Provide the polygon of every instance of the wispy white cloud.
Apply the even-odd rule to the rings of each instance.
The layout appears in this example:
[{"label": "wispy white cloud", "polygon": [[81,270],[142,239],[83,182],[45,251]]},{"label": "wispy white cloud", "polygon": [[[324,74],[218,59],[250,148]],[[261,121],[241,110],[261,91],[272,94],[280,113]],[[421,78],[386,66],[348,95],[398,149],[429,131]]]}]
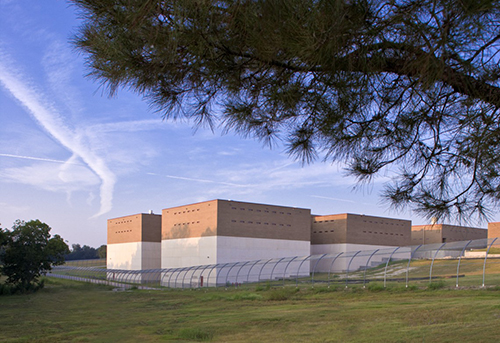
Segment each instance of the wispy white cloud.
[{"label": "wispy white cloud", "polygon": [[341,176],[334,172],[337,169],[330,165],[322,164],[312,165],[303,167],[299,164],[285,159],[277,162],[266,163],[262,162],[251,166],[245,163],[216,169],[212,172],[209,168],[203,168],[203,177],[199,177],[200,170],[191,171],[185,175],[162,174],[154,173],[147,173],[148,175],[165,177],[170,179],[184,181],[187,185],[194,182],[206,184],[205,188],[196,187],[197,191],[202,192],[208,196],[217,196],[223,194],[231,194],[231,196],[242,195],[256,195],[274,191],[287,190],[295,190],[303,188],[336,186],[345,184]]},{"label": "wispy white cloud", "polygon": [[100,181],[98,177],[93,173],[84,165],[67,164],[65,168],[56,167],[52,164],[42,163],[36,163],[32,165],[23,167],[7,168],[0,171],[1,178],[5,181],[15,182],[30,185],[45,190],[70,193],[76,191],[85,191],[91,186],[99,185]]},{"label": "wispy white cloud", "polygon": [[[112,207],[113,191],[116,180],[114,173],[110,170],[104,160],[85,145],[81,137],[75,129],[70,127],[65,121],[53,102],[49,101],[44,92],[29,81],[29,78],[16,68],[14,63],[10,62],[10,58],[4,52],[0,51],[0,82],[11,95],[20,102],[23,107],[26,108],[40,126],[57,141],[74,155],[79,157],[101,180],[100,189],[100,194],[101,202],[100,209],[96,216],[101,215],[110,211]],[[70,163],[75,163],[73,158]]]},{"label": "wispy white cloud", "polygon": [[137,120],[97,124],[89,126],[85,129],[88,132],[94,132],[95,134],[99,134],[113,132],[133,132],[154,130],[163,128],[162,121],[158,119],[147,119],[145,120]]},{"label": "wispy white cloud", "polygon": [[147,173],[148,175],[164,177],[164,178],[168,178],[172,179],[181,180],[192,182],[206,183],[213,184],[229,186],[234,187],[253,187],[252,185],[244,184],[238,184],[225,182],[221,181],[217,181],[205,179],[193,178],[179,176],[169,175],[165,175],[153,173]]},{"label": "wispy white cloud", "polygon": [[9,157],[14,158],[31,160],[48,162],[66,164],[71,164],[82,165],[82,163],[62,160],[49,159],[30,156],[26,156],[10,154],[0,153],[0,156],[5,157]]}]

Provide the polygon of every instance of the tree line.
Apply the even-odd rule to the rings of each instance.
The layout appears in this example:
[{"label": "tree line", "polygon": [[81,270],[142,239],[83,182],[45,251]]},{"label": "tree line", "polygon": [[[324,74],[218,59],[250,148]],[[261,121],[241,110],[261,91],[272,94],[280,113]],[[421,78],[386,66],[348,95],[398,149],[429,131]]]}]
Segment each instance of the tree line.
[{"label": "tree line", "polygon": [[72,244],[72,248],[70,252],[65,256],[65,260],[69,261],[72,260],[100,259],[106,258],[107,246],[102,244],[99,248],[94,248],[87,245],[83,245],[83,247],[79,244]]}]

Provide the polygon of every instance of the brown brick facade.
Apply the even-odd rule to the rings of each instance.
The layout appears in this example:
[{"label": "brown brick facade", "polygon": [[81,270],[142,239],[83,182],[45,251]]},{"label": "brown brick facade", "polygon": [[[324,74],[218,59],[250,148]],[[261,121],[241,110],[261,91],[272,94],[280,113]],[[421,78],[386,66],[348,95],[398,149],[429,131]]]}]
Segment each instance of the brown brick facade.
[{"label": "brown brick facade", "polygon": [[413,245],[428,244],[443,243],[459,241],[474,240],[487,238],[488,234],[488,231],[484,229],[444,224],[431,224],[429,225],[424,225],[412,226],[412,239],[411,244]]},{"label": "brown brick facade", "polygon": [[107,220],[108,244],[126,243],[135,242],[161,242],[161,215],[151,214],[136,214]]},{"label": "brown brick facade", "polygon": [[222,236],[292,240],[299,240],[308,241],[310,237],[310,210],[306,209],[224,200],[214,200],[205,202],[182,206],[162,210],[162,239],[190,238],[208,236]]},{"label": "brown brick facade", "polygon": [[311,244],[338,244],[343,243],[375,245],[402,246],[409,245],[411,238],[411,221],[405,220],[361,215],[351,214],[341,214],[337,215],[312,216]]}]

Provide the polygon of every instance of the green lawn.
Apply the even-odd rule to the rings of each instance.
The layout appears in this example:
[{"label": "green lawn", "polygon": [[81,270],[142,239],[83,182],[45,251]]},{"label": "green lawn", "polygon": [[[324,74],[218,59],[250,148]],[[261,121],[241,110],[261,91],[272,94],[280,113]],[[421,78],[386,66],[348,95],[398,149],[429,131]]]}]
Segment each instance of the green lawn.
[{"label": "green lawn", "polygon": [[459,290],[451,289],[407,289],[395,285],[383,291],[380,283],[371,283],[364,289],[353,287],[346,290],[341,285],[336,289],[310,286],[278,288],[250,285],[237,289],[222,289],[145,291],[113,291],[107,287],[50,278],[46,280],[46,288],[35,294],[24,296],[0,296],[0,342],[132,342],[169,341],[178,342],[201,341],[224,342],[464,342],[495,342],[500,334],[500,288]]}]

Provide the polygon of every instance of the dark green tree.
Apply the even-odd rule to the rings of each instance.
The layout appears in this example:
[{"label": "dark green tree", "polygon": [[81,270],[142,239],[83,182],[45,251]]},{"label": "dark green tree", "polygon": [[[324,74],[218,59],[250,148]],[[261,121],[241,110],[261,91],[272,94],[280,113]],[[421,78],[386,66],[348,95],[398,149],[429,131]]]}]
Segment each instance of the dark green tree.
[{"label": "dark green tree", "polygon": [[141,95],[167,118],[187,117],[193,120],[195,125],[221,126],[226,130],[257,138],[269,143],[282,140],[291,156],[309,163],[318,157],[345,164],[348,172],[362,182],[381,174],[392,176],[382,196],[395,208],[409,206],[427,217],[458,217],[468,219],[473,213],[485,218],[500,199],[500,99],[498,54],[500,45],[500,2],[491,0],[379,0],[194,0],[172,1],[132,0],[71,0],[80,10],[84,22],[73,40],[76,46],[85,53],[91,76],[101,82],[113,94],[121,87],[130,88]]},{"label": "dark green tree", "polygon": [[97,250],[98,257],[101,259],[106,259],[107,255],[107,246],[105,245],[101,245]]},{"label": "dark green tree", "polygon": [[2,275],[2,269],[3,261],[2,257],[5,251],[5,249],[7,242],[7,231],[1,228],[0,229],[0,275]]},{"label": "dark green tree", "polygon": [[35,290],[39,287],[38,280],[41,275],[51,270],[52,266],[64,263],[64,257],[69,251],[68,246],[58,234],[51,237],[50,232],[51,228],[46,224],[38,220],[33,220],[26,222],[18,220],[14,224],[11,231],[4,231],[4,253],[0,255],[1,273],[7,276],[7,283],[12,285],[21,292],[26,292]]},{"label": "dark green tree", "polygon": [[95,259],[99,258],[97,249],[94,248],[84,244],[83,248],[80,244],[72,244],[72,248],[70,253],[65,256],[66,261],[67,260],[76,260]]}]

